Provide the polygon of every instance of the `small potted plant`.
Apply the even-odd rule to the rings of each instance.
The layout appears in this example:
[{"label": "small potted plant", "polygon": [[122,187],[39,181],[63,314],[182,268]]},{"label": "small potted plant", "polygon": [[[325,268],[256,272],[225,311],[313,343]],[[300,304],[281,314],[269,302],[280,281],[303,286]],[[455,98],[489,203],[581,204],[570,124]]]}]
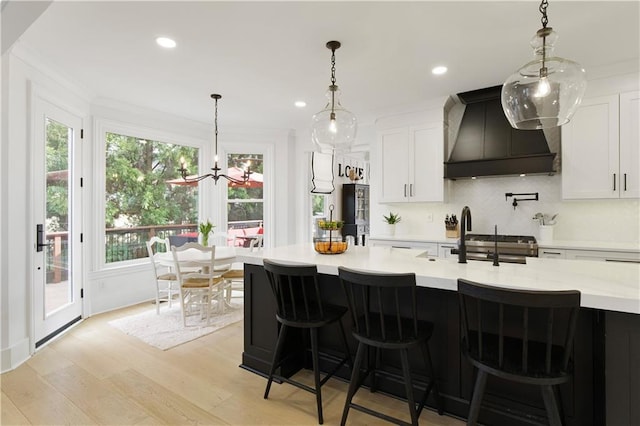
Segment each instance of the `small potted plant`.
[{"label": "small potted plant", "polygon": [[387,224],[387,235],[393,236],[395,233],[395,225],[401,221],[401,217],[397,214],[390,212],[389,215],[383,215],[384,222]]},{"label": "small potted plant", "polygon": [[202,236],[201,238],[201,242],[203,246],[208,246],[208,239],[210,234],[215,226],[208,219],[207,222],[201,222],[199,225],[199,232]]}]

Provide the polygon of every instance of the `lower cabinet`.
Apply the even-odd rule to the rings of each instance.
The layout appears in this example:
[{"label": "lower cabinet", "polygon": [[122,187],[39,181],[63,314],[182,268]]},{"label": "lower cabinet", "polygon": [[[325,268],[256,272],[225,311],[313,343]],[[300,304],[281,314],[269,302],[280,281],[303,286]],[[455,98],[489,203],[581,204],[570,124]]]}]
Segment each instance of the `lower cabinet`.
[{"label": "lower cabinet", "polygon": [[595,250],[582,250],[566,249],[544,248],[540,248],[538,253],[539,257],[544,258],[572,259],[575,260],[589,260],[613,262],[634,263],[640,263],[640,252],[625,252],[617,251]]},{"label": "lower cabinet", "polygon": [[439,254],[438,244],[434,242],[427,242],[409,241],[403,240],[381,239],[377,239],[369,239],[369,245],[376,247],[389,247],[403,249],[419,249],[424,250],[427,254],[429,256],[437,257]]}]

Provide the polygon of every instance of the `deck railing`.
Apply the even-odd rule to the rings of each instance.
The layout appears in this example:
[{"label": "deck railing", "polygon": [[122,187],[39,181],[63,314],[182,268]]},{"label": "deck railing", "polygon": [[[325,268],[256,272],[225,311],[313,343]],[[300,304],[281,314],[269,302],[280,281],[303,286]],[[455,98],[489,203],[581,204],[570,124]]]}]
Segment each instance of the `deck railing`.
[{"label": "deck railing", "polygon": [[[106,228],[105,233],[105,259],[107,263],[138,259],[147,257],[146,241],[155,236],[162,238],[188,233],[197,232],[197,224],[182,224],[178,225],[164,225],[142,226],[126,228]],[[47,283],[57,283],[67,279],[69,254],[68,245],[68,232],[47,232],[47,243],[51,243],[46,249],[47,263]],[[229,229],[244,229],[261,226],[262,221],[256,220],[254,221],[245,221],[229,222]]]}]

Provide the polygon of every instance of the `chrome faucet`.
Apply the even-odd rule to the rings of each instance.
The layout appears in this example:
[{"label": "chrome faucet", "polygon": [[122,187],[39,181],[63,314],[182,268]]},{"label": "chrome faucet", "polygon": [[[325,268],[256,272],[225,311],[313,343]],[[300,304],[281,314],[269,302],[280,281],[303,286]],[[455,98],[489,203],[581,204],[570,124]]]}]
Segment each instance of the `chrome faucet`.
[{"label": "chrome faucet", "polygon": [[472,219],[470,210],[468,206],[465,206],[462,210],[461,214],[460,223],[461,232],[460,235],[460,240],[458,252],[458,256],[459,258],[458,263],[466,263],[466,253],[465,230],[465,226],[467,231],[472,231]]}]

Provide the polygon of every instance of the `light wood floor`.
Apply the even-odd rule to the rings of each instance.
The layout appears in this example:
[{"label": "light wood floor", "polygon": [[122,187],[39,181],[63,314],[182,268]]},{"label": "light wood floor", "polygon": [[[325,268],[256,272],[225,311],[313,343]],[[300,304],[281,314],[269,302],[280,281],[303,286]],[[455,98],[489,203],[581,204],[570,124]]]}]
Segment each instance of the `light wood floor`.
[{"label": "light wood floor", "polygon": [[[273,386],[268,401],[262,398],[267,379],[239,368],[243,343],[243,326],[240,322],[183,345],[164,351],[155,348],[108,325],[110,320],[155,307],[149,303],[91,317],[39,351],[29,360],[15,370],[1,375],[1,425],[37,424],[41,425],[60,424],[86,425],[95,424],[124,425],[147,424],[317,425],[314,395],[287,384]],[[331,379],[323,388],[324,424],[339,425],[347,387],[346,383]],[[407,420],[408,410],[402,401],[361,390],[355,400]],[[426,410],[420,416],[420,425],[464,425],[461,421]],[[357,425],[388,424],[352,409],[347,423]],[[305,371],[295,377],[312,384],[312,375]]]}]

